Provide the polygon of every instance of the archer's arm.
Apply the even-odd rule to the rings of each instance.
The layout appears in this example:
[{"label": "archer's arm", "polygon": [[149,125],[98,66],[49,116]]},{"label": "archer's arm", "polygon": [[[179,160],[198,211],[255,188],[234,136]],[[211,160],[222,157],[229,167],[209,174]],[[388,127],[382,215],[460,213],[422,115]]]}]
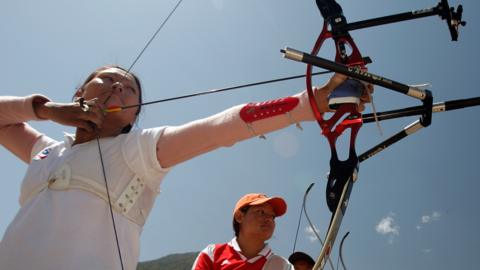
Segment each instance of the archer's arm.
[{"label": "archer's arm", "polygon": [[0,144],[14,154],[23,161],[28,164],[33,154],[32,150],[38,151],[55,141],[54,140],[42,134],[25,123],[34,120],[50,120],[59,124],[73,126],[87,130],[94,131],[89,122],[100,124],[104,119],[99,107],[93,107],[90,111],[84,112],[78,103],[58,103],[50,101],[47,97],[38,94],[25,97],[0,96]]},{"label": "archer's arm", "polygon": [[25,122],[33,120],[42,120],[34,113],[34,103],[49,101],[48,98],[40,95],[32,95],[25,97],[16,97],[6,96],[0,97],[0,144],[26,163],[29,163],[31,158],[33,148],[35,144],[43,135]]},{"label": "archer's arm", "polygon": [[[278,130],[298,122],[315,120],[311,109],[306,91],[304,91],[288,99],[296,99],[295,105],[290,104],[288,113],[283,112],[274,116],[266,116],[267,112],[270,113],[274,110],[265,109],[263,105],[274,104],[277,100],[270,103],[259,103],[255,104],[239,105],[209,117],[191,122],[184,125],[172,127],[167,127],[157,143],[157,159],[163,168],[168,168],[202,154],[221,147],[231,146],[236,143],[246,139]],[[315,94],[317,103],[321,112],[326,112],[328,109],[327,95],[346,78],[342,75],[336,75],[329,80],[327,84],[320,88],[315,90]],[[252,115],[248,115],[248,110],[252,110],[264,113],[260,120],[253,120]],[[286,108],[279,105],[278,107],[274,106],[270,106],[270,108],[275,108],[277,113],[279,107]],[[283,100],[276,104],[282,104]]]}]

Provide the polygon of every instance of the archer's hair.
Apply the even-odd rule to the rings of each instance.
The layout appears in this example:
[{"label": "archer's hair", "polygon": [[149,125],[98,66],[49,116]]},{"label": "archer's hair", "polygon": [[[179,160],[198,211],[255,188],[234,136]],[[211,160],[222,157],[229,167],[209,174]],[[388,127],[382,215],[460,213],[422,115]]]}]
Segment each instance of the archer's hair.
[{"label": "archer's hair", "polygon": [[[239,236],[240,228],[240,224],[235,220],[235,216],[234,215],[232,223],[235,235],[237,237]],[[246,213],[250,207],[251,206],[245,206],[239,209],[239,211],[243,213]]]}]

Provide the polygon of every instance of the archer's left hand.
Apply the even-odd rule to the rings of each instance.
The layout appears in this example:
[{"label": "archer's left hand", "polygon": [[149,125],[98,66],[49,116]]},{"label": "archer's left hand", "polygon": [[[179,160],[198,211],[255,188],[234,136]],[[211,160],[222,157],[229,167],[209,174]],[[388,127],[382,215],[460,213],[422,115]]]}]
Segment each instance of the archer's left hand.
[{"label": "archer's left hand", "polygon": [[[335,75],[330,78],[326,84],[319,88],[314,86],[315,99],[321,113],[332,112],[328,105],[328,97],[331,93],[335,89],[341,84],[348,78],[347,76],[339,73],[335,73]],[[359,110],[360,112],[364,111],[365,107],[365,103],[371,103],[371,96],[374,88],[372,84],[366,84],[365,88],[360,99]]]}]

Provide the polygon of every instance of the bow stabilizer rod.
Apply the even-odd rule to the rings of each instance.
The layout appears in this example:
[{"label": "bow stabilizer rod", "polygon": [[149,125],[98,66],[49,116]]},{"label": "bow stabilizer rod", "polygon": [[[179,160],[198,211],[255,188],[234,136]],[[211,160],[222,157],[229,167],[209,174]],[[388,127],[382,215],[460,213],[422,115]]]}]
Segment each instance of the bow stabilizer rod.
[{"label": "bow stabilizer rod", "polygon": [[[480,106],[480,97],[474,97],[472,98],[451,100],[442,102],[434,103],[432,106],[432,112],[434,113],[443,112],[476,106]],[[395,110],[391,110],[382,112],[377,112],[378,121],[394,119],[398,118],[424,114],[425,110],[424,106],[412,106],[414,107],[409,107]],[[370,123],[375,121],[373,113],[362,114],[363,122],[366,123]]]},{"label": "bow stabilizer rod", "polygon": [[425,99],[427,95],[426,91],[416,87],[411,86],[362,70],[356,67],[351,67],[320,57],[290,48],[286,47],[285,49],[280,50],[284,57],[288,59],[313,65],[319,67],[335,72],[343,74],[356,79],[378,85],[421,100]]}]

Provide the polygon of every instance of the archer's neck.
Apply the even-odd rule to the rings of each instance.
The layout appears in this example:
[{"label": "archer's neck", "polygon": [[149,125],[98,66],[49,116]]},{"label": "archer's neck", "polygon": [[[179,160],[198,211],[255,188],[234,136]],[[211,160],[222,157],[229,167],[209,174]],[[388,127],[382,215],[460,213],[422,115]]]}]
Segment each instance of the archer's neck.
[{"label": "archer's neck", "polygon": [[80,144],[93,140],[97,138],[114,137],[115,137],[121,134],[121,130],[97,130],[94,132],[86,132],[85,130],[77,128],[76,131],[75,136],[75,140],[73,144],[73,145]]},{"label": "archer's neck", "polygon": [[240,247],[242,254],[248,259],[250,259],[258,255],[258,254],[265,246],[265,242],[262,240],[260,240],[257,238],[248,237],[240,235],[237,237],[237,241]]}]

